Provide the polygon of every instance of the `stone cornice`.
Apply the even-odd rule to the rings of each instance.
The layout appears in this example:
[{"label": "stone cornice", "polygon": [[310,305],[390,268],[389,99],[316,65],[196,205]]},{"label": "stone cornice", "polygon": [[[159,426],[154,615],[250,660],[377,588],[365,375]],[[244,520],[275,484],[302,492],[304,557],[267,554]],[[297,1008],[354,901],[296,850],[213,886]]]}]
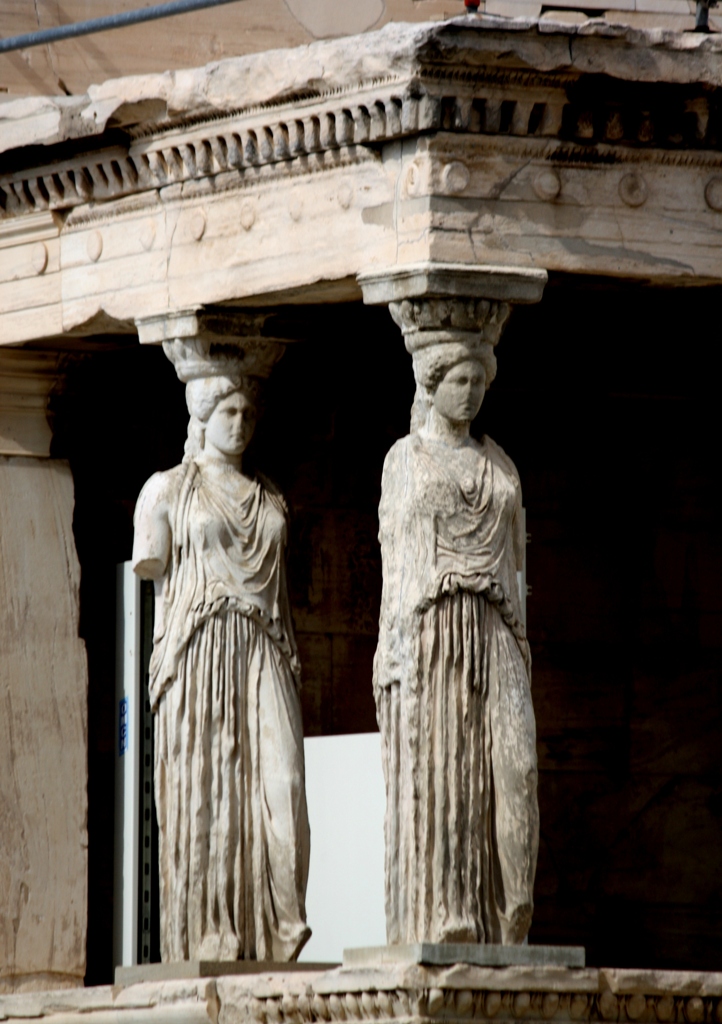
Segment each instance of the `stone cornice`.
[{"label": "stone cornice", "polygon": [[401,82],[421,68],[428,74],[445,73],[464,64],[472,73],[480,68],[527,69],[575,78],[584,73],[604,73],[620,80],[722,85],[720,37],[655,29],[643,30],[594,18],[580,25],[522,18],[481,16],[424,24],[389,24],[377,32],[322,42],[292,50],[277,50],[220,61],[197,69],[116,79],[91,87],[85,96],[27,98],[5,103],[0,114],[0,153],[22,146],[55,144],[68,140],[91,139],[116,125],[134,134],[145,125],[177,122],[282,105],[306,97],[319,97],[393,79]]},{"label": "stone cornice", "polygon": [[483,17],[420,27],[392,24],[375,34],[224,62],[188,72],[120,80],[98,87],[78,108],[68,97],[57,101],[67,120],[63,144],[38,107],[0,104],[0,139],[25,124],[15,139],[49,142],[4,153],[0,178],[0,345],[80,335],[133,333],[135,321],[183,309],[242,304],[249,307],[360,299],[358,276],[382,268],[432,262],[625,277],[658,283],[705,284],[722,280],[719,241],[722,224],[722,44],[717,38],[634,32],[595,22],[574,28]]},{"label": "stone cornice", "polygon": [[383,268],[359,275],[358,279],[366,304],[387,304],[408,299],[450,298],[473,299],[481,298],[514,303],[532,303],[540,301],[547,278],[546,271],[534,268],[513,268],[502,266],[473,266],[445,263],[428,262],[420,264]]},{"label": "stone cornice", "polygon": [[[272,74],[261,74],[257,57],[242,58],[171,76],[120,79],[95,88],[70,118],[67,102],[59,107],[69,123],[60,137],[74,137],[75,156],[53,147],[43,163],[40,147],[7,155],[8,165],[18,169],[0,176],[0,217],[102,203],[163,188],[227,176],[226,187],[257,175],[263,166],[285,172],[293,164],[301,171],[325,169],[324,154],[345,152],[347,160],[400,138],[442,131],[513,142],[545,140],[579,153],[579,158],[667,161],[712,159],[722,148],[722,46],[672,33],[643,33],[595,22],[573,27],[482,17],[429,26],[388,26],[380,32],[292,51],[265,54],[266,69],[278,59]],[[0,138],[18,128],[5,111]],[[249,75],[258,66],[260,81],[249,85]],[[86,153],[76,152],[81,138],[88,138]],[[103,146],[103,126],[109,129],[111,144]],[[52,142],[52,132],[36,142]]]}]

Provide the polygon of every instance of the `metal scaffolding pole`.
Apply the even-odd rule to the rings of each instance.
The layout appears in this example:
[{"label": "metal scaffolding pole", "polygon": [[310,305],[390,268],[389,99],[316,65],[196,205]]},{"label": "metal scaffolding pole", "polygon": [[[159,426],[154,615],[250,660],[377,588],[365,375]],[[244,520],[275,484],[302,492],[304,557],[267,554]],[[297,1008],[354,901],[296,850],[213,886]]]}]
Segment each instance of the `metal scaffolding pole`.
[{"label": "metal scaffolding pole", "polygon": [[238,0],[170,0],[170,2],[155,5],[145,8],[36,31],[0,40],[0,54],[77,37],[125,27],[148,21],[155,20],[240,1]]}]

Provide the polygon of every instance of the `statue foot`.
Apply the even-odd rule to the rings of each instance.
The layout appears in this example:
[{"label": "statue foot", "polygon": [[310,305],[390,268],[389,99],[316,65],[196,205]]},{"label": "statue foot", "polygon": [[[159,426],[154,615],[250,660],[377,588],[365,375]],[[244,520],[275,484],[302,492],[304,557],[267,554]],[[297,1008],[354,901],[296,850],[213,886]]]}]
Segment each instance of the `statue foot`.
[{"label": "statue foot", "polygon": [[281,962],[291,962],[296,961],[301,951],[310,938],[312,933],[310,928],[306,924],[301,924],[288,938],[274,937],[273,948],[274,960]]},{"label": "statue foot", "polygon": [[456,919],[448,921],[441,927],[437,941],[441,943],[470,943],[475,944],[479,941],[476,926],[471,922]]},{"label": "statue foot", "polygon": [[533,909],[531,903],[520,905],[516,907],[509,918],[501,917],[502,944],[507,945],[520,945],[526,941],[531,924]]}]

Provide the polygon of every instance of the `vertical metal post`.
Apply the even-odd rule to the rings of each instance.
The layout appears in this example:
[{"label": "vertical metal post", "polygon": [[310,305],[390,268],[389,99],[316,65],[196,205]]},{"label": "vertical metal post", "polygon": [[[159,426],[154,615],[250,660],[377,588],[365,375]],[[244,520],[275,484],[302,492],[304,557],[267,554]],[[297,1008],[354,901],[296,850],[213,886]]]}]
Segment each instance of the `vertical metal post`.
[{"label": "vertical metal post", "polygon": [[521,511],[522,519],[522,529],[525,540],[522,570],[517,571],[517,583],[522,614],[522,621],[526,629],[527,621],[527,598],[532,589],[527,585],[527,562],[526,547],[530,538],[526,531],[526,509],[522,507]]},{"label": "vertical metal post", "polygon": [[141,674],[140,645],[141,639],[140,582],[128,562],[117,567],[116,586],[116,742],[113,958],[115,966],[136,964],[138,951],[139,811],[141,724]]},{"label": "vertical metal post", "polygon": [[138,945],[138,963],[150,963],[152,956],[153,894],[153,882],[154,866],[157,861],[154,839],[153,771],[154,759],[153,742],[154,728],[148,688],[150,659],[152,647],[154,590],[152,583],[144,581],[141,585],[141,610],[142,622],[140,660],[142,679],[141,693],[142,705],[142,724],[140,782],[140,873],[138,894],[140,929]]}]

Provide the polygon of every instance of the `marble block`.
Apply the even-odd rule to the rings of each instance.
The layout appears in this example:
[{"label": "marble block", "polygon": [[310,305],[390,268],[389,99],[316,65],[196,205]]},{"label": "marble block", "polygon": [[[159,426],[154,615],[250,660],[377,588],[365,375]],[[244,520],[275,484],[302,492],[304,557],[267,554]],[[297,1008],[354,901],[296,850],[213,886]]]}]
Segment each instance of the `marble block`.
[{"label": "marble block", "polygon": [[82,985],[86,967],[87,884],[87,663],[84,643],[78,635],[80,570],[73,537],[74,487],[69,465],[56,459],[0,457],[0,744],[0,993]]},{"label": "marble block", "polygon": [[141,983],[171,981],[184,979],[215,978],[231,975],[248,975],[313,972],[330,970],[339,965],[330,963],[307,963],[245,960],[225,961],[188,960],[174,962],[121,966],[115,967],[115,984],[119,986],[128,986]]},{"label": "marble block", "polygon": [[581,968],[585,967],[585,948],[575,946],[513,945],[450,943],[417,943],[345,949],[343,955],[344,967],[376,966],[388,964],[400,965],[419,964],[434,966],[444,966],[458,964],[499,967],[516,966],[557,966]]},{"label": "marble block", "polygon": [[529,1024],[570,1024],[574,1022],[636,1024],[702,1024],[718,1020],[717,1008],[722,992],[722,973],[591,968],[573,969],[557,966],[515,966],[505,967],[399,965],[315,972],[310,964],[271,972],[268,963],[257,962],[255,973],[101,986],[72,990],[0,995],[0,1021],[15,1024],[93,1024],[296,1024],[315,1022],[333,1024],[455,1024],[496,1021],[508,1023],[524,1020]]}]

